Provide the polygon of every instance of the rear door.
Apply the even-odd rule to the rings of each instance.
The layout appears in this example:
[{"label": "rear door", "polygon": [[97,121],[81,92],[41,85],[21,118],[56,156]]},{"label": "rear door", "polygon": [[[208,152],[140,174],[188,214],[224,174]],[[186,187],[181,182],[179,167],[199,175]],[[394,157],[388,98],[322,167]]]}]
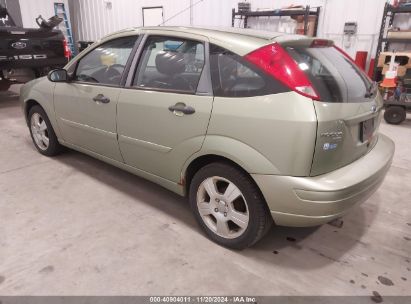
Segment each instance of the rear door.
[{"label": "rear door", "polygon": [[313,102],[318,120],[317,137],[315,151],[311,172],[312,176],[326,173],[349,164],[367,153],[375,144],[378,139],[376,135],[381,118],[382,101],[376,87],[371,81],[352,61],[336,48],[332,46],[293,45],[285,46],[288,52],[305,72],[309,77],[322,101]]},{"label": "rear door", "polygon": [[211,89],[207,54],[208,44],[205,37],[185,34],[179,37],[177,33],[172,36],[164,35],[152,35],[148,36],[140,53],[139,60],[134,73],[130,74],[127,87],[121,90],[117,111],[118,115],[118,136],[121,153],[128,165],[175,182],[179,182],[181,169],[185,161],[193,154],[201,148],[210,118],[213,100]]}]

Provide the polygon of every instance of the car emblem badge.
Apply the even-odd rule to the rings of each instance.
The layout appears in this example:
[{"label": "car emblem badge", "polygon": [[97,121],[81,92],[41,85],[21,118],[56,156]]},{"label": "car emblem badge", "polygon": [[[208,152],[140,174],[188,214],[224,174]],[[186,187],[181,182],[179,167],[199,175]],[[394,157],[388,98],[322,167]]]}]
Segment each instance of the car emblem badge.
[{"label": "car emblem badge", "polygon": [[14,42],[16,43],[12,43],[11,46],[16,49],[22,49],[26,48],[27,44],[26,46],[26,43],[22,42]]},{"label": "car emblem badge", "polygon": [[328,138],[337,141],[339,141],[343,139],[344,133],[343,131],[338,131],[334,132],[325,132],[320,134],[321,137]]},{"label": "car emblem badge", "polygon": [[371,110],[373,113],[377,111],[377,106],[376,105],[372,105],[371,108]]},{"label": "car emblem badge", "polygon": [[324,143],[323,146],[323,150],[327,151],[329,150],[333,150],[337,148],[338,144],[336,143]]}]

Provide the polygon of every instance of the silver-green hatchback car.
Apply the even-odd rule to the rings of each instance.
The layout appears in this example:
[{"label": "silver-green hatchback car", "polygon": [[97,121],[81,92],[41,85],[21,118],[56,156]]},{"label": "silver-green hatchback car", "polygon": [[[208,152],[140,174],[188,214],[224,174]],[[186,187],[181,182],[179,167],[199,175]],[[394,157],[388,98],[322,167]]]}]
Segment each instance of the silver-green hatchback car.
[{"label": "silver-green hatchback car", "polygon": [[40,153],[49,156],[57,154],[64,146],[83,152],[159,184],[177,193],[188,197],[197,221],[211,239],[224,246],[240,249],[253,245],[268,231],[272,224],[291,226],[310,226],[323,224],[341,216],[355,205],[364,201],[381,184],[391,163],[395,144],[387,137],[377,132],[381,117],[382,101],[375,85],[332,41],[261,31],[187,28],[181,27],[151,27],[125,30],[108,36],[95,43],[73,59],[64,69],[51,71],[48,77],[35,80],[21,87],[21,100],[34,145]]}]

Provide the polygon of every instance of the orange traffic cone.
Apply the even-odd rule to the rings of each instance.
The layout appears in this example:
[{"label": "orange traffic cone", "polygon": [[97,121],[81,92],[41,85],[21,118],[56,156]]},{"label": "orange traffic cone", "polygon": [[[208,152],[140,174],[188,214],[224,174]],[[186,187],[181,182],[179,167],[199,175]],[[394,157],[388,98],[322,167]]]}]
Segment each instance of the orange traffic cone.
[{"label": "orange traffic cone", "polygon": [[380,85],[381,87],[386,88],[393,88],[397,86],[396,81],[396,72],[394,71],[387,71],[384,79]]}]

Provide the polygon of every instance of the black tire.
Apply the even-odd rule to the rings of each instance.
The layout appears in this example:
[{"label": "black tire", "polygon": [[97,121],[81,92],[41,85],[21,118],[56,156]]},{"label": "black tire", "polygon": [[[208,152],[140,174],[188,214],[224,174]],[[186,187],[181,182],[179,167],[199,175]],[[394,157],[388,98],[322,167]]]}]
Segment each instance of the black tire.
[{"label": "black tire", "polygon": [[[210,239],[223,246],[233,249],[243,249],[251,246],[261,239],[269,230],[274,223],[266,203],[259,189],[248,174],[237,168],[229,164],[223,163],[212,163],[200,169],[194,176],[191,182],[189,192],[189,201],[197,221]],[[201,185],[205,180],[212,177],[220,177],[234,184],[242,194],[241,199],[246,202],[248,217],[248,225],[238,237],[232,238],[226,238],[222,237],[208,227],[200,213],[197,204],[197,195]],[[210,196],[210,203],[212,199]]]},{"label": "black tire", "polygon": [[403,107],[399,106],[390,106],[385,109],[384,118],[387,123],[392,124],[397,124],[395,125],[402,123],[406,118],[406,111]]},{"label": "black tire", "polygon": [[[56,135],[54,131],[47,115],[42,107],[38,105],[35,105],[29,110],[28,117],[30,134],[33,141],[34,145],[38,151],[42,154],[46,156],[54,156],[58,154],[62,151],[62,147],[59,143]],[[32,118],[35,114],[39,115],[45,123],[47,127],[47,134],[49,141],[47,148],[41,148],[36,142],[32,129],[31,124]]]}]

